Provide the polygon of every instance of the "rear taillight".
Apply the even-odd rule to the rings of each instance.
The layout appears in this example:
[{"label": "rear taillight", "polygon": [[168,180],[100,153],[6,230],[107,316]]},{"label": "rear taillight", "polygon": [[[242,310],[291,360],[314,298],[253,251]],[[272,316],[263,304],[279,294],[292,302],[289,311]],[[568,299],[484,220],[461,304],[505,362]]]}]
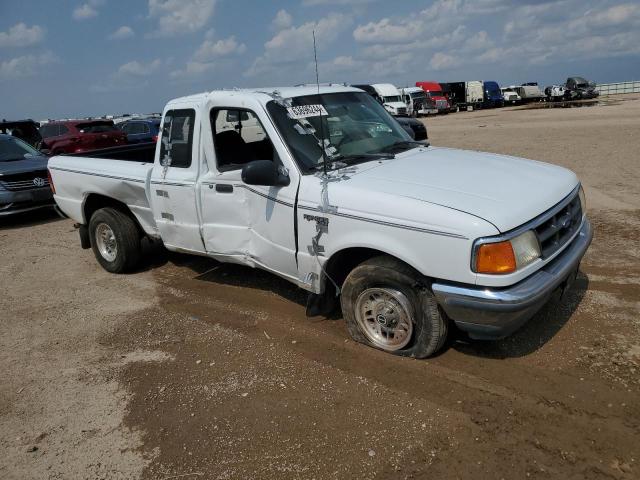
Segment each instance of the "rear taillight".
[{"label": "rear taillight", "polygon": [[152,135],[152,141],[155,143],[157,143],[158,137],[158,135],[154,135],[153,137]]},{"label": "rear taillight", "polygon": [[47,174],[50,187],[54,195],[56,194],[55,187],[52,178],[50,170],[47,170]]}]

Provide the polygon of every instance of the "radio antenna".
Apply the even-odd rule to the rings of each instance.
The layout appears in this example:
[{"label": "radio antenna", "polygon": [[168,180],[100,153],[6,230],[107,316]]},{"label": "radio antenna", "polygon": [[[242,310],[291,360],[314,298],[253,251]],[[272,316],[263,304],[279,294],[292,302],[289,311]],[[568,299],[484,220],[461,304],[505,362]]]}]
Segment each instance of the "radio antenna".
[{"label": "radio antenna", "polygon": [[[322,115],[319,115],[320,125],[320,139],[322,144],[321,146],[323,161],[323,172],[325,176],[327,172],[326,145],[325,144],[324,131]],[[315,30],[316,29],[312,30],[313,40],[314,55],[315,69],[317,89],[318,101],[320,101],[320,90],[318,68]]]}]

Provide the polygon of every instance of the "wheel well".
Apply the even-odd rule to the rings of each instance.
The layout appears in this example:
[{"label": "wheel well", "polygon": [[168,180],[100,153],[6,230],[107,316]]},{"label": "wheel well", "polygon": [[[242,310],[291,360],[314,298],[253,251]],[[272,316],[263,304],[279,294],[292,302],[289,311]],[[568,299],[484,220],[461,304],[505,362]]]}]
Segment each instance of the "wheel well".
[{"label": "wheel well", "polygon": [[342,250],[334,254],[328,261],[324,270],[331,280],[341,287],[349,273],[358,265],[367,260],[376,256],[385,255],[389,255],[384,252],[374,249],[359,247],[354,247]]},{"label": "wheel well", "polygon": [[125,203],[103,195],[97,194],[89,194],[85,200],[83,208],[84,219],[88,225],[92,215],[99,209],[107,207],[113,208],[131,217],[134,221],[141,235],[145,234],[138,220]]}]

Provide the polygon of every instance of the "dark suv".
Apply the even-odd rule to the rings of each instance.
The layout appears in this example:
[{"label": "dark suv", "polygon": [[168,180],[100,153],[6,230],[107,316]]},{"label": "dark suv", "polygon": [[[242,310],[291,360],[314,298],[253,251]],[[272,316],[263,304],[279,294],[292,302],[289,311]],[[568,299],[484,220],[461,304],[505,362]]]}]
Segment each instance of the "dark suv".
[{"label": "dark suv", "polygon": [[158,134],[160,126],[160,118],[152,118],[150,119],[140,119],[130,120],[117,124],[117,128],[126,134],[128,143],[139,143],[156,142],[158,138]]},{"label": "dark suv", "polygon": [[114,123],[109,120],[75,120],[71,121],[50,122],[40,127],[40,133],[43,139],[42,147],[47,149],[54,155],[65,153],[77,153],[127,144],[126,135],[115,127]]}]

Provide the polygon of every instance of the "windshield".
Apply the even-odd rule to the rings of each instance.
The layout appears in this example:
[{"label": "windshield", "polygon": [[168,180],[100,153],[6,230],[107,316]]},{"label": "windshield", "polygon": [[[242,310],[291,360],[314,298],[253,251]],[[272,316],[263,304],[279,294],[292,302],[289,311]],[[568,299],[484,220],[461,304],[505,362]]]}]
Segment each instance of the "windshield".
[{"label": "windshield", "polygon": [[400,102],[402,102],[401,96],[387,96],[383,97],[385,103]]},{"label": "windshield", "polygon": [[441,91],[430,91],[429,94],[430,97],[441,97],[443,96],[443,92]]},{"label": "windshield", "polygon": [[426,94],[423,92],[413,92],[415,93],[411,93],[410,95],[412,99],[424,99],[426,98]]},{"label": "windshield", "polygon": [[[306,172],[317,169],[323,165],[322,140],[324,136],[325,153],[328,162],[352,160],[356,159],[365,161],[384,156],[387,149],[395,145],[402,145],[412,140],[402,127],[368,94],[359,92],[344,92],[296,97],[271,101],[267,105],[267,109],[285,140],[301,169]],[[304,108],[295,108],[306,105],[310,107]]]},{"label": "windshield", "polygon": [[13,161],[20,160],[34,156],[42,155],[39,152],[26,143],[14,137],[4,136],[0,136],[0,162],[7,161]]}]

